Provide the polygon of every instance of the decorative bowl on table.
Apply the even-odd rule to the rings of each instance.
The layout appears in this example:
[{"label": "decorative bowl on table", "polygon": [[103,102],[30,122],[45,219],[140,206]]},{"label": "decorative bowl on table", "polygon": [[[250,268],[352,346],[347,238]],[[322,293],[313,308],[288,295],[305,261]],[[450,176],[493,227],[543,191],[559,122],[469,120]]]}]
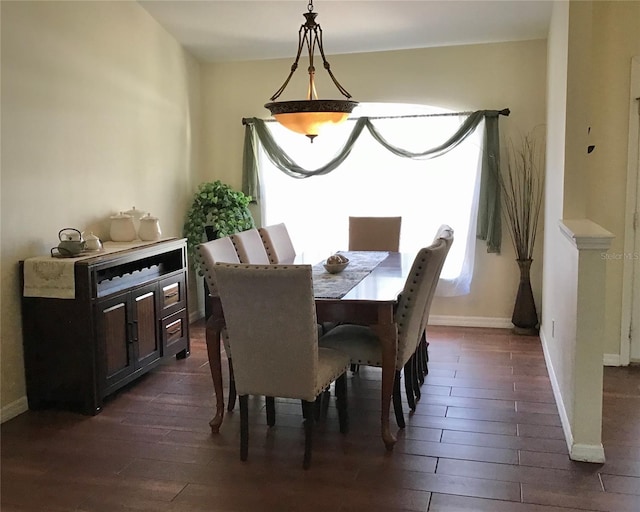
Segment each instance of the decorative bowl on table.
[{"label": "decorative bowl on table", "polygon": [[327,272],[334,274],[343,271],[347,267],[349,263],[349,259],[342,255],[338,254],[334,254],[328,258],[323,265]]}]

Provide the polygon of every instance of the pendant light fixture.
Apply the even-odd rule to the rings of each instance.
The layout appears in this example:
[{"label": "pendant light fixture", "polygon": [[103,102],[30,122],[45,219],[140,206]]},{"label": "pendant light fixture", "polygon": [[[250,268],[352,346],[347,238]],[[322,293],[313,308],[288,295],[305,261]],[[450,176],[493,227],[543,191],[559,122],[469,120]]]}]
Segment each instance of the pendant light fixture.
[{"label": "pendant light fixture", "polygon": [[[271,98],[271,102],[264,105],[279,123],[292,131],[306,135],[312,142],[324,126],[341,123],[345,121],[358,103],[350,100],[351,96],[340,84],[333,74],[324,53],[321,27],[315,20],[317,13],[313,12],[313,4],[312,0],[308,4],[308,12],[303,14],[306,21],[300,28],[297,55],[286,80]],[[297,68],[302,51],[306,47],[309,58],[309,82],[306,100],[275,101],[283,92]],[[332,100],[318,99],[314,81],[315,70],[314,63],[314,51],[316,46],[321,56],[324,67],[339,91],[347,99],[343,100]]]}]

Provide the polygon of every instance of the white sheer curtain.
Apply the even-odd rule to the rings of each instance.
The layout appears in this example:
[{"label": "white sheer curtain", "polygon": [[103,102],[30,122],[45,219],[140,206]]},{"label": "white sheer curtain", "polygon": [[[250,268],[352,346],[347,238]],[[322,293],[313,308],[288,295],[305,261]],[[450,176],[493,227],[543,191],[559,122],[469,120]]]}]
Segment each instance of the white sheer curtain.
[{"label": "white sheer curtain", "polygon": [[[262,224],[286,223],[297,252],[309,254],[319,260],[338,250],[348,248],[348,216],[403,216],[400,251],[414,253],[420,248],[430,244],[440,224],[450,224],[455,230],[455,240],[442,273],[438,294],[450,296],[468,293],[472,276],[476,241],[476,221],[483,129],[477,129],[471,137],[444,156],[429,160],[418,161],[394,156],[374,141],[368,133],[363,135],[341,167],[326,175],[303,179],[294,179],[277,170],[262,151],[259,158],[261,190]],[[374,120],[375,124],[390,143],[416,150],[443,142],[461,123],[459,116],[438,116],[434,117],[408,117]],[[325,131],[312,144],[305,138],[271,122],[268,126],[277,142],[299,164],[306,168],[315,168],[327,162],[338,151],[351,127],[348,123]],[[411,105],[368,104],[359,106],[354,115],[383,116],[447,112],[440,109]]]}]

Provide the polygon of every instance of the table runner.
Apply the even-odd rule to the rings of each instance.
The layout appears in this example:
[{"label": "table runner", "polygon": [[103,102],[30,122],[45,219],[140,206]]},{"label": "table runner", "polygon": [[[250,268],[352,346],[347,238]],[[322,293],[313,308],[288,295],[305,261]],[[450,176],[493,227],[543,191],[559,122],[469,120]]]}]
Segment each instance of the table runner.
[{"label": "table runner", "polygon": [[74,268],[77,261],[122,251],[158,242],[152,241],[145,242],[137,240],[132,242],[104,242],[102,250],[93,252],[83,252],[77,257],[59,258],[49,255],[29,258],[24,261],[24,278],[23,297],[36,297],[70,299],[75,299],[75,279]]},{"label": "table runner", "polygon": [[339,299],[345,295],[387,257],[389,253],[385,251],[340,251],[340,253],[349,259],[349,265],[341,272],[336,274],[332,274],[326,271],[322,262],[315,264],[312,268],[314,291],[315,298]]}]

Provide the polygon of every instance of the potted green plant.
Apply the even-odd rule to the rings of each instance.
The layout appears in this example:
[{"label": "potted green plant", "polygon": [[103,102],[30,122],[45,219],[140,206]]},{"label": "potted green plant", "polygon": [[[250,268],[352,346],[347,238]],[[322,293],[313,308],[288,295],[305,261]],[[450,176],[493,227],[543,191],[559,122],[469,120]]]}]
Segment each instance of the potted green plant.
[{"label": "potted green plant", "polygon": [[183,233],[187,240],[187,248],[195,269],[201,274],[195,254],[197,245],[211,239],[223,237],[255,227],[255,224],[249,208],[251,197],[240,191],[236,191],[228,185],[218,181],[201,183],[194,195],[193,202],[187,213],[183,229]]},{"label": "potted green plant", "polygon": [[515,332],[519,334],[537,334],[538,318],[530,281],[530,271],[544,191],[543,160],[543,153],[533,134],[527,134],[521,137],[520,144],[516,146],[513,141],[509,141],[507,152],[507,161],[506,170],[500,174],[499,179],[502,192],[503,209],[520,272],[520,279],[512,317]]}]

